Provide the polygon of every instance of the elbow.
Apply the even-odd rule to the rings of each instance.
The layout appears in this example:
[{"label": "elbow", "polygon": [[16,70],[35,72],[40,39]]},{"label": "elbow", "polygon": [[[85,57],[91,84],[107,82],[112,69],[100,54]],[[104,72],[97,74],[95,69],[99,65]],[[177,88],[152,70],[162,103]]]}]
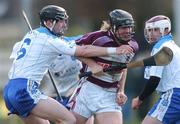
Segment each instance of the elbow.
[{"label": "elbow", "polygon": [[79,46],[76,50],[75,55],[81,57],[91,57],[92,55],[91,56],[92,53],[87,46]]}]

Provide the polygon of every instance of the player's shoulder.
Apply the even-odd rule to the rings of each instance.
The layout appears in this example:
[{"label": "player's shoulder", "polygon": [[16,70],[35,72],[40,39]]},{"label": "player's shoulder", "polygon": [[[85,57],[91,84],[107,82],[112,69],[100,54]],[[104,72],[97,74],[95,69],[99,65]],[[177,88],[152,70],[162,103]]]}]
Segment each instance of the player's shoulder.
[{"label": "player's shoulder", "polygon": [[171,49],[175,49],[172,47],[174,47],[173,43],[174,45],[174,41],[170,40],[168,41],[159,43],[158,41],[155,45],[154,45],[152,50],[154,54],[155,53],[156,53],[162,49],[162,48],[167,47]]},{"label": "player's shoulder", "polygon": [[55,39],[59,38],[58,37],[52,34],[49,30],[44,27],[38,27],[40,28],[36,28],[35,31],[34,29],[32,34],[37,38],[42,39],[48,39],[46,40],[52,39],[50,40]]},{"label": "player's shoulder", "polygon": [[169,41],[162,44],[162,46],[171,47],[169,46],[176,45],[174,41],[173,40],[169,40]]}]

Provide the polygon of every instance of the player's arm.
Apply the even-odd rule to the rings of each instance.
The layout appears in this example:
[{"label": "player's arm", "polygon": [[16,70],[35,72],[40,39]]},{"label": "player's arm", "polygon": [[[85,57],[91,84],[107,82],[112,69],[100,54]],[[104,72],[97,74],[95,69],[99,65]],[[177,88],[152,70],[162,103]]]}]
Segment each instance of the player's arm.
[{"label": "player's arm", "polygon": [[102,47],[90,45],[78,46],[77,44],[75,52],[75,56],[86,57],[101,56],[114,55],[121,54],[125,54],[132,53],[133,51],[133,50],[130,46],[126,45],[123,45],[119,47]]},{"label": "player's arm", "polygon": [[78,59],[88,66],[93,74],[98,74],[102,72],[103,72],[103,67],[96,63],[93,59],[89,58],[78,57]]},{"label": "player's arm", "polygon": [[149,80],[147,82],[144,88],[141,92],[140,95],[135,98],[133,98],[131,105],[132,109],[138,109],[139,107],[142,103],[144,99],[145,99],[153,93],[153,92],[157,87],[160,81],[160,78],[155,76],[151,76]]},{"label": "player's arm", "polygon": [[[122,45],[119,47],[104,47],[96,46],[92,45],[94,40],[93,41],[94,33],[89,33],[85,35],[78,40],[76,40],[76,42],[69,45],[73,45],[69,47],[73,48],[72,47],[76,48],[75,49],[75,51],[74,55],[80,57],[86,57],[103,56],[111,55],[124,54],[128,54],[133,53],[133,49],[134,50],[130,45]],[[68,50],[67,48],[66,50]]]},{"label": "player's arm", "polygon": [[69,44],[68,44],[65,42],[58,39],[59,40],[49,41],[50,45],[51,48],[58,52],[62,54],[63,52],[63,54],[72,55],[80,57],[86,57],[103,56],[111,55],[124,54],[128,54],[133,53],[133,48],[132,48],[128,45],[122,45],[118,47],[102,47],[90,45],[82,45],[82,46],[74,44],[75,43]]},{"label": "player's arm", "polygon": [[118,83],[118,89],[117,93],[120,92],[124,92],[125,85],[127,74],[127,69],[123,69],[122,72],[123,70],[122,74],[123,73],[121,78],[119,82]]},{"label": "player's arm", "polygon": [[127,101],[127,97],[124,92],[125,85],[127,74],[127,69],[123,69],[122,72],[123,70],[122,75],[120,81],[118,83],[118,88],[116,98],[116,102],[120,105],[126,104],[124,103]]},{"label": "player's arm", "polygon": [[147,82],[145,86],[141,92],[139,96],[139,100],[141,100],[142,101],[153,93],[153,90],[154,92],[157,87],[160,81],[160,78],[155,76],[151,76],[149,80]]}]

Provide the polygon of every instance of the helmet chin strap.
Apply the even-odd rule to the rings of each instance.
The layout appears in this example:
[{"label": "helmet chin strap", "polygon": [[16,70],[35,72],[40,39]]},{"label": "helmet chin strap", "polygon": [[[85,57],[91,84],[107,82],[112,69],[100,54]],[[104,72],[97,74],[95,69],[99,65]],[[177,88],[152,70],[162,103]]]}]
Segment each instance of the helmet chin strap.
[{"label": "helmet chin strap", "polygon": [[54,20],[51,27],[47,26],[46,22],[44,22],[44,24],[49,31],[54,35],[58,37],[62,36],[62,34],[58,34],[53,31],[53,29],[56,23],[56,20]]},{"label": "helmet chin strap", "polygon": [[131,40],[131,38],[127,40],[122,40],[122,38],[117,38],[119,37],[115,36],[116,38],[119,42],[119,43],[124,44],[122,43],[126,43]]},{"label": "helmet chin strap", "polygon": [[52,33],[53,31],[53,29],[56,23],[56,20],[54,20],[51,27],[49,29]]},{"label": "helmet chin strap", "polygon": [[59,37],[61,37],[63,35],[67,28],[61,28],[59,32],[60,33],[55,33],[53,30],[54,27],[56,23],[56,19],[55,21],[54,19],[52,27],[50,29],[51,32],[55,35]]},{"label": "helmet chin strap", "polygon": [[[115,32],[116,30],[116,26],[113,26],[112,33],[113,33],[117,43],[120,44],[121,44],[125,43],[131,39],[130,37],[130,39],[125,41],[126,40],[122,40],[121,36],[120,38],[116,36]],[[135,32],[130,32],[132,33],[127,34],[132,37],[133,36]]]}]

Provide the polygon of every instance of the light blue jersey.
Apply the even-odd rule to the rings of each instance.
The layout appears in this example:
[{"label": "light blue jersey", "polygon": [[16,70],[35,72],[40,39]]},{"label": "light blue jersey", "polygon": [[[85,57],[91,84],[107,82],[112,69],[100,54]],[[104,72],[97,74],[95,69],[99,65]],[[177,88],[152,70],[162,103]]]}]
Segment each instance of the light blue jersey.
[{"label": "light blue jersey", "polygon": [[33,80],[39,83],[42,79],[43,76],[46,72],[49,67],[59,54],[61,54],[74,55],[75,51],[76,48],[74,44],[73,45],[69,45],[58,37],[55,36],[51,34],[50,33],[46,28],[45,28],[42,27],[35,30],[31,33],[28,33],[23,39],[21,44],[22,44],[20,49],[17,53],[17,57],[14,59],[13,64],[9,73],[9,77],[10,79],[19,78],[25,78]]},{"label": "light blue jersey", "polygon": [[41,99],[47,99],[47,96],[44,95],[40,92],[39,87],[40,82],[42,79],[47,70],[57,57],[61,54],[74,55],[76,47],[75,44],[68,44],[63,40],[51,34],[46,28],[42,27],[41,27],[31,32],[33,33],[28,33],[22,40],[19,44],[22,46],[16,49],[19,49],[14,51],[13,50],[15,56],[11,69],[9,73],[9,80],[3,91],[3,97],[5,101],[7,107],[10,112],[11,113],[16,114],[22,117],[26,117],[28,116],[30,112],[39,101]]}]

